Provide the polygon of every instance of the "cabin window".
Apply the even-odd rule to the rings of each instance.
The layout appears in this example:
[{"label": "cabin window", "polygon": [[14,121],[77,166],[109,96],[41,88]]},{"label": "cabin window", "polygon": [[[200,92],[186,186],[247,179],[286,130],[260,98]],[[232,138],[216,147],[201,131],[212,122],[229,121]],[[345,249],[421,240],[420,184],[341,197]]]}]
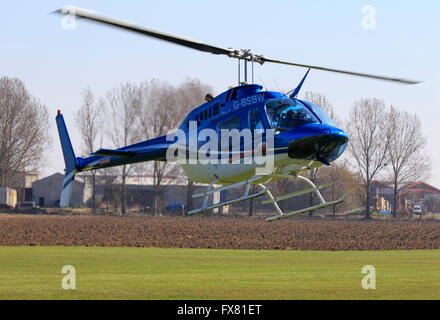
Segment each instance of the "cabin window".
[{"label": "cabin window", "polygon": [[219,114],[219,108],[220,110],[219,103],[219,102],[215,103],[213,105],[213,116],[217,116],[215,115]]},{"label": "cabin window", "polygon": [[249,113],[249,128],[252,132],[252,134],[254,134],[254,130],[259,129],[264,129],[263,123],[261,119],[260,111],[257,107],[256,109],[250,110]]},{"label": "cabin window", "polygon": [[208,118],[212,118],[212,107],[210,107],[209,110]]},{"label": "cabin window", "polygon": [[204,120],[207,120],[208,118],[208,111],[206,108],[204,111]]},{"label": "cabin window", "polygon": [[213,106],[213,116],[215,116],[219,114],[219,103],[215,103]]},{"label": "cabin window", "polygon": [[226,101],[227,102],[228,102],[230,94],[231,94],[231,90],[229,90],[227,94]]},{"label": "cabin window", "polygon": [[229,119],[222,122],[218,125],[218,131],[220,134],[222,129],[226,129],[230,130],[232,129],[236,129],[240,130],[241,126],[241,120],[240,115],[237,115],[237,116],[230,118]]},{"label": "cabin window", "polygon": [[234,89],[232,93],[230,101],[235,100],[237,97],[237,89]]},{"label": "cabin window", "polygon": [[[219,143],[221,144],[221,137],[222,131],[220,130],[230,130],[228,131],[235,129],[240,130],[241,128],[241,119],[240,115],[237,115],[222,122],[218,124],[217,129],[217,130],[219,137]],[[230,135],[229,140],[229,146],[225,149],[224,148],[224,146],[221,146],[222,150],[228,150],[232,150],[232,146],[234,142],[233,143],[232,138]]]}]

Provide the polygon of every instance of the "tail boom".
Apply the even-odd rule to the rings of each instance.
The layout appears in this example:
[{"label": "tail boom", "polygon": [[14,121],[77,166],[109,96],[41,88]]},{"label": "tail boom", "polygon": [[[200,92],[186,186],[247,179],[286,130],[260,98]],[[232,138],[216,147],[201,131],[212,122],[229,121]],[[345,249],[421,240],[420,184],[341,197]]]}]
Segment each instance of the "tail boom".
[{"label": "tail boom", "polygon": [[70,198],[72,190],[72,184],[75,178],[75,174],[80,172],[94,170],[111,167],[118,166],[147,161],[167,161],[167,153],[168,147],[175,142],[167,141],[166,136],[159,137],[117,149],[101,149],[95,152],[92,156],[85,158],[80,157],[76,158],[62,114],[58,111],[56,118],[57,126],[65,163],[65,172],[60,203],[61,207],[69,206]]}]

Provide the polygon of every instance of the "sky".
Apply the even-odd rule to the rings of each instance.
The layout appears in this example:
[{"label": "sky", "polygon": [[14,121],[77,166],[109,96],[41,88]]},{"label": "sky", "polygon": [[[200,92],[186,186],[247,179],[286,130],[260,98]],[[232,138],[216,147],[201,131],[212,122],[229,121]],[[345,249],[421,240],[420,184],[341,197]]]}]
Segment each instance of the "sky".
[{"label": "sky", "polygon": [[[50,129],[52,140],[46,164],[41,170],[42,176],[64,171],[64,163],[55,124],[56,109],[62,109],[76,154],[80,157],[81,143],[74,117],[82,102],[82,90],[89,85],[97,98],[103,96],[106,92],[124,82],[137,82],[156,78],[177,85],[188,78],[195,78],[213,87],[213,94],[218,94],[237,83],[237,63],[235,59],[196,51],[150,38],[78,20],[75,29],[66,30],[62,26],[62,17],[49,13],[68,4],[92,10],[105,15],[130,21],[145,27],[197,40],[220,47],[249,50],[269,58],[328,67],[407,78],[424,82],[410,86],[312,70],[301,92],[312,91],[325,94],[342,118],[346,118],[354,101],[361,98],[376,97],[402,110],[418,115],[428,142],[427,148],[432,160],[432,177],[426,181],[440,188],[440,151],[439,144],[440,94],[438,87],[440,80],[440,2],[436,0],[406,1],[389,0],[385,1],[355,0],[323,1],[190,1],[140,1],[94,0],[65,2],[56,0],[38,1],[1,1],[0,8],[0,76],[18,77],[23,81],[30,92],[47,106],[52,121]],[[272,90],[289,90],[295,88],[306,70],[302,68],[266,64],[255,66],[255,81]],[[372,27],[371,11],[363,11],[366,5],[375,10],[374,28],[366,28],[365,21]]]}]

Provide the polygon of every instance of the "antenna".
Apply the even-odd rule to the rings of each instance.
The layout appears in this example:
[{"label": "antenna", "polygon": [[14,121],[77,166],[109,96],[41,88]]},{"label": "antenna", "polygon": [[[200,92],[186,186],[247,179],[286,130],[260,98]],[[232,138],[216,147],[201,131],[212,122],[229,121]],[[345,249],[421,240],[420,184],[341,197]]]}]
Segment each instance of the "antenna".
[{"label": "antenna", "polygon": [[258,77],[260,81],[263,85],[263,86],[266,90],[267,91],[268,90],[267,87],[266,87],[264,82],[260,76],[259,74]]}]

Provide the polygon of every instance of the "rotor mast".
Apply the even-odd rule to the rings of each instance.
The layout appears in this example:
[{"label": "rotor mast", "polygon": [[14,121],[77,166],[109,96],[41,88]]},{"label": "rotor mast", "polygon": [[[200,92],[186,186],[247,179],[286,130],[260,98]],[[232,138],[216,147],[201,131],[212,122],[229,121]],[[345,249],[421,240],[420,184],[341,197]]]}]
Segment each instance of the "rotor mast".
[{"label": "rotor mast", "polygon": [[[256,62],[262,65],[264,63],[264,59],[262,55],[255,55],[251,53],[250,49],[243,49],[241,50],[235,50],[231,52],[231,53],[227,55],[232,58],[236,58],[238,61],[238,85],[247,84],[248,82],[248,62],[252,63],[251,64],[251,80],[253,84],[254,82],[254,62]],[[244,63],[244,82],[241,81],[241,63],[242,59]]]}]

